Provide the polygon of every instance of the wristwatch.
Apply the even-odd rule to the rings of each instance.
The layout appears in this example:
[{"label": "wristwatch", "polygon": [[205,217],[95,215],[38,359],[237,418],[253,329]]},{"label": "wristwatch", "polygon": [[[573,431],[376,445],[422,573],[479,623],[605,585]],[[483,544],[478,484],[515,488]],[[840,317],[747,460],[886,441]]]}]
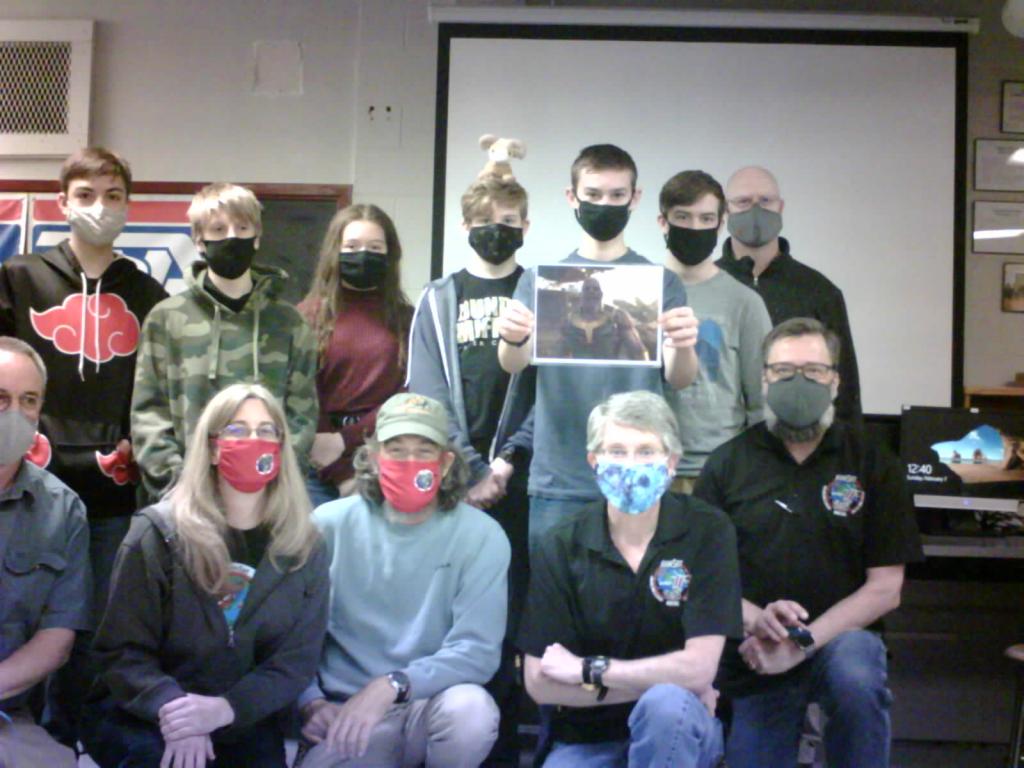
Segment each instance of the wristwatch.
[{"label": "wristwatch", "polygon": [[405,703],[409,700],[410,694],[410,682],[408,677],[403,671],[394,671],[387,674],[387,680],[396,692],[395,704]]},{"label": "wristwatch", "polygon": [[587,690],[593,691],[598,690],[597,701],[603,701],[608,692],[608,688],[603,684],[603,675],[610,666],[610,659],[606,656],[588,656],[583,659],[582,666],[582,676],[583,682],[582,687]]},{"label": "wristwatch", "polygon": [[801,626],[792,626],[787,628],[787,632],[790,638],[804,654],[805,658],[809,658],[813,654],[816,649],[815,640],[812,633],[807,627]]}]

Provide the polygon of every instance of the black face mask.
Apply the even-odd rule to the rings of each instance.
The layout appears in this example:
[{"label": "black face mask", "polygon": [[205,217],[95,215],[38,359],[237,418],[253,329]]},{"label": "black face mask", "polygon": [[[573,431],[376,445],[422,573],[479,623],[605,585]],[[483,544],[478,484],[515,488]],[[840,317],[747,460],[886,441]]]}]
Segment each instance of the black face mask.
[{"label": "black face mask", "polygon": [[364,250],[353,252],[340,252],[339,257],[339,268],[341,279],[346,283],[356,289],[367,290],[379,287],[382,283],[387,273],[388,267],[388,258],[387,254]]},{"label": "black face mask", "polygon": [[669,230],[665,237],[666,245],[674,257],[685,266],[695,266],[701,263],[709,257],[717,245],[718,233],[718,228],[695,229],[680,227],[669,224]]},{"label": "black face mask", "polygon": [[233,237],[215,241],[203,240],[205,251],[205,258],[210,270],[215,274],[226,279],[235,279],[241,277],[251,267],[256,250],[255,243],[256,237],[244,238]]},{"label": "black face mask", "polygon": [[586,233],[599,242],[605,242],[613,240],[623,231],[627,224],[630,216],[629,204],[621,205],[600,205],[581,200],[575,214],[577,220]]},{"label": "black face mask", "polygon": [[468,238],[469,244],[476,253],[485,261],[494,265],[501,264],[514,255],[523,243],[523,232],[521,227],[515,227],[499,223],[472,227],[469,232]]}]

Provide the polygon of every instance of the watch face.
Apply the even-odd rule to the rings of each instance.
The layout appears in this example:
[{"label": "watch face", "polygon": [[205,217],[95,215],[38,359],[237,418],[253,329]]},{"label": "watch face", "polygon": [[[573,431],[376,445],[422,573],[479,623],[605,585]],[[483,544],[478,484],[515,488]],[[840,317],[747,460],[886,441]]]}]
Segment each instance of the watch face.
[{"label": "watch face", "polygon": [[594,657],[591,663],[591,671],[601,673],[605,672],[609,666],[609,660],[605,657]]}]

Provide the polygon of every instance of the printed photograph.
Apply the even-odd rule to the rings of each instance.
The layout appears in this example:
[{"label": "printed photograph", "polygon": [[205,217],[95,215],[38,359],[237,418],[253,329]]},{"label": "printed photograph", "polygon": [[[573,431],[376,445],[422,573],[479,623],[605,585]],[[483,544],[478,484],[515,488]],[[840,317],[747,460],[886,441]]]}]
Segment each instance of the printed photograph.
[{"label": "printed photograph", "polygon": [[604,266],[557,266],[538,266],[535,301],[536,337],[533,362],[540,364],[661,365],[661,334],[656,321],[662,308],[663,268],[655,265]]},{"label": "printed photograph", "polygon": [[1024,312],[1024,264],[1018,263],[1007,263],[1003,265],[1002,312]]}]

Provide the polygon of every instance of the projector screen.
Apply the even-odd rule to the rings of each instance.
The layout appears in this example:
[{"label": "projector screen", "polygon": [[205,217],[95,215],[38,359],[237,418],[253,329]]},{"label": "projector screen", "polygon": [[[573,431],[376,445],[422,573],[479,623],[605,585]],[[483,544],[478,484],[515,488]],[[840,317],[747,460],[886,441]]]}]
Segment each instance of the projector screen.
[{"label": "projector screen", "polygon": [[477,141],[485,133],[520,139],[528,146],[526,159],[512,161],[514,174],[528,192],[530,228],[518,258],[526,266],[557,262],[579,244],[580,232],[565,198],[571,163],[584,145],[609,142],[625,148],[636,159],[643,196],[625,232],[628,245],[658,264],[668,258],[656,220],[659,188],[677,171],[702,168],[723,182],[739,167],[756,163],[777,176],[785,202],[783,233],[794,257],[823,272],[844,291],[859,364],[863,407],[866,414],[898,414],[902,405],[952,405],[962,386],[962,315],[963,309],[965,41],[961,34],[519,26],[441,24],[436,147],[435,204],[432,270],[435,276],[462,268],[470,251],[461,224],[460,197],[487,160]]}]

